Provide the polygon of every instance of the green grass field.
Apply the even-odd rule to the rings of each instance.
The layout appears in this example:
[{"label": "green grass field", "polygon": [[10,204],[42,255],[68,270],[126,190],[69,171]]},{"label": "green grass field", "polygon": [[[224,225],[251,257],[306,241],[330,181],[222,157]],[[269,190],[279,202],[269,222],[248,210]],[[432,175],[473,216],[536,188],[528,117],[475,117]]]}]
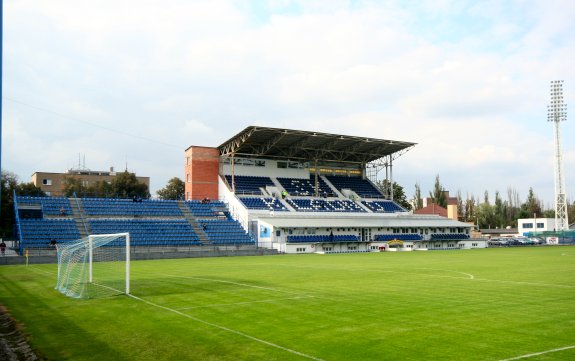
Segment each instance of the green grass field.
[{"label": "green grass field", "polygon": [[530,355],[523,360],[575,360],[575,247],[533,247],[451,251],[318,255],[293,255],[140,261],[132,263],[132,292],[135,297],[117,296],[100,299],[80,300],[67,298],[54,291],[57,265],[0,266],[0,301],[24,326],[34,348],[49,360],[452,360],[505,360]]}]

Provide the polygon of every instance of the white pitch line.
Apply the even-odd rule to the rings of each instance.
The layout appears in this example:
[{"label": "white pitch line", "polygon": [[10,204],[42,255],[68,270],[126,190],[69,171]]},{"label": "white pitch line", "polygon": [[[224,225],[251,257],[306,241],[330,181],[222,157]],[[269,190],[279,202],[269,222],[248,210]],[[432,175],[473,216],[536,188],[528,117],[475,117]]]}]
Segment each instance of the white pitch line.
[{"label": "white pitch line", "polygon": [[[466,276],[470,278],[468,279],[473,279],[475,278],[474,275],[467,273],[459,271],[449,270],[443,269],[425,268],[418,268],[416,269],[428,270],[432,270],[446,272],[451,272],[465,275]],[[436,275],[430,275],[433,276],[438,276]],[[439,276],[442,277],[446,277],[444,276]]]},{"label": "white pitch line", "polygon": [[314,296],[298,296],[294,297],[291,297],[271,299],[253,301],[239,302],[234,303],[216,304],[189,307],[183,308],[179,308],[179,310],[186,310],[204,308],[216,307],[223,306],[246,305],[246,304],[261,303],[273,302],[287,300],[294,300],[308,298],[314,298]]},{"label": "white pitch line", "polygon": [[209,326],[229,332],[252,340],[287,352],[309,359],[319,361],[324,361],[324,360],[298,351],[269,342],[233,329],[206,321],[181,312],[177,310],[167,307],[159,305],[130,294],[129,297],[147,304],[179,315]]},{"label": "white pitch line", "polygon": [[501,280],[489,279],[479,278],[475,278],[475,280],[480,281],[506,283],[535,286],[551,287],[564,288],[575,288],[575,285],[571,285],[551,284],[546,283],[528,282],[521,281]]},{"label": "white pitch line", "polygon": [[182,276],[163,274],[166,276],[176,278],[180,278],[200,280],[215,282],[232,284],[246,287],[266,290],[283,293],[290,294],[298,295],[302,295],[301,293],[286,291],[274,288],[259,286],[242,283],[230,281],[214,279],[198,277]]},{"label": "white pitch line", "polygon": [[549,350],[536,353],[528,354],[515,357],[506,359],[499,361],[509,361],[521,359],[528,358],[535,356],[537,356],[549,353],[561,351],[575,348],[575,345],[571,346],[570,346]]},{"label": "white pitch line", "polygon": [[54,272],[46,271],[42,269],[32,266],[28,268],[34,271],[39,272],[46,274],[53,275],[57,275],[57,271],[56,273]]}]

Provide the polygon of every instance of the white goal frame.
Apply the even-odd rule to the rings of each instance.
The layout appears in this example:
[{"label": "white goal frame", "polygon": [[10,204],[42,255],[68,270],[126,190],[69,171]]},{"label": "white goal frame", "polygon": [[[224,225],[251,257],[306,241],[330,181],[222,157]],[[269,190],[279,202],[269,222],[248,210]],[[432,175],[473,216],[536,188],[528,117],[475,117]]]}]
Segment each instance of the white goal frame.
[{"label": "white goal frame", "polygon": [[88,235],[89,249],[89,262],[88,266],[89,272],[89,283],[93,283],[93,242],[95,238],[110,237],[125,237],[126,243],[125,247],[126,251],[125,268],[125,294],[130,294],[130,234],[127,232],[123,233],[94,235]]},{"label": "white goal frame", "polygon": [[[126,231],[125,233],[103,234],[90,235],[76,241],[64,243],[57,245],[58,261],[58,278],[56,288],[62,293],[70,297],[79,298],[91,297],[92,291],[88,291],[87,286],[103,287],[121,294],[130,294],[130,252],[130,234]],[[125,263],[124,269],[120,268],[118,270],[124,279],[124,282],[119,283],[117,287],[110,287],[104,284],[94,283],[94,262],[105,262],[114,261],[114,259],[99,258],[107,254],[113,255],[113,249],[110,253],[106,253],[106,246],[119,239],[122,239],[122,244],[116,254],[120,257],[117,260]],[[104,253],[99,252],[95,254],[95,250],[100,248]],[[116,248],[114,245],[110,245],[111,249]],[[126,287],[122,291],[122,283]]]}]

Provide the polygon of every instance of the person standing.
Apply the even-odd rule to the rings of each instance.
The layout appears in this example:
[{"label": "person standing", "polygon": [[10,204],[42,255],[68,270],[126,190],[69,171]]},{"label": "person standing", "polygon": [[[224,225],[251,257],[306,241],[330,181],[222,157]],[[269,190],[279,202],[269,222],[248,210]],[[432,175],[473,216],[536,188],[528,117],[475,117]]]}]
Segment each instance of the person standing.
[{"label": "person standing", "polygon": [[3,257],[5,255],[6,245],[4,241],[2,240],[1,239],[0,246],[0,252]]}]

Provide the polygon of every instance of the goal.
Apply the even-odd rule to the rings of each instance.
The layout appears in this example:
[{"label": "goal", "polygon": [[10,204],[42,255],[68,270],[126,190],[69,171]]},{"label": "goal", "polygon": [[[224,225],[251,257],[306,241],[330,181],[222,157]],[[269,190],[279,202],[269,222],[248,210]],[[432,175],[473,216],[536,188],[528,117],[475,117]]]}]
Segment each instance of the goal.
[{"label": "goal", "polygon": [[116,234],[107,234],[93,235],[74,241],[57,245],[58,275],[56,289],[64,295],[75,298],[97,298],[130,293],[130,233],[118,233]]}]

